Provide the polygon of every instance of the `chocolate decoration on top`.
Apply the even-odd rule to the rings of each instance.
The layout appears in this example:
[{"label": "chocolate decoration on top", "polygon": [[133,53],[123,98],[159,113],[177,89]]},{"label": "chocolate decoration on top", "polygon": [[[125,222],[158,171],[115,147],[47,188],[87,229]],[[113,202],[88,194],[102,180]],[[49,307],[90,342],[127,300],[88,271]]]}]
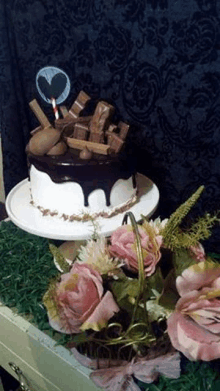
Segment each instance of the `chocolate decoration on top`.
[{"label": "chocolate decoration on top", "polygon": [[40,122],[41,126],[32,131],[32,136],[28,144],[28,151],[33,154],[40,156],[46,154],[59,142],[61,135],[60,130],[53,128],[43,111],[41,109],[37,101],[33,100],[29,104],[31,108]]},{"label": "chocolate decoration on top", "polygon": [[[101,189],[105,192],[107,206],[110,206],[110,194],[113,187],[117,180],[122,179],[126,180],[135,175],[135,170],[131,163],[127,161],[124,157],[94,154],[90,160],[82,160],[78,155],[78,150],[72,150],[61,156],[37,156],[30,154],[28,156],[28,162],[29,166],[34,165],[37,170],[47,173],[53,182],[58,183],[62,183],[71,181],[76,182],[82,187],[84,195],[84,205],[88,207],[88,197],[91,192],[96,189]],[[135,189],[135,182],[132,183]]]},{"label": "chocolate decoration on top", "polygon": [[[55,129],[51,125],[47,118],[41,109],[36,100],[30,101],[30,106],[41,124],[42,125],[32,132],[33,137],[30,141],[29,149],[33,154],[42,155],[46,153],[52,154],[54,149],[58,154],[56,147],[55,149],[54,146],[59,140],[54,141],[55,133],[54,131],[46,132],[49,128],[60,131],[60,140],[62,138],[70,148],[82,149],[87,148],[99,154],[108,154],[112,151],[119,153],[123,147],[130,126],[120,120],[118,126],[110,122],[111,118],[114,112],[114,107],[108,103],[103,101],[99,101],[92,116],[79,116],[84,107],[91,98],[82,90],[68,112],[65,106],[63,106],[61,111],[64,117],[56,120],[55,123]],[[51,142],[47,136],[51,133],[52,137]],[[47,146],[44,145],[45,138]],[[49,151],[52,147],[52,152]]]},{"label": "chocolate decoration on top", "polygon": [[94,114],[91,116],[78,116],[81,112],[90,98],[85,92],[81,91],[76,100],[71,107],[69,111],[64,107],[62,107],[63,118],[55,121],[55,129],[50,123],[35,99],[29,104],[42,126],[37,128],[29,142],[27,150],[29,168],[32,164],[38,170],[47,173],[53,182],[58,183],[62,183],[70,181],[78,183],[83,190],[84,196],[84,205],[88,207],[88,198],[90,193],[97,189],[102,189],[106,197],[106,205],[110,207],[110,196],[112,188],[116,182],[120,179],[126,180],[133,176],[133,187],[136,188],[135,179],[135,170],[132,166],[131,161],[126,158],[122,158],[121,152],[129,129],[128,125],[122,122],[117,125],[111,123],[111,118],[115,108],[107,102],[101,101],[97,104]]},{"label": "chocolate decoration on top", "polygon": [[91,150],[90,151],[87,147],[81,151],[79,155],[80,159],[86,160],[90,160],[92,158],[93,154]]}]

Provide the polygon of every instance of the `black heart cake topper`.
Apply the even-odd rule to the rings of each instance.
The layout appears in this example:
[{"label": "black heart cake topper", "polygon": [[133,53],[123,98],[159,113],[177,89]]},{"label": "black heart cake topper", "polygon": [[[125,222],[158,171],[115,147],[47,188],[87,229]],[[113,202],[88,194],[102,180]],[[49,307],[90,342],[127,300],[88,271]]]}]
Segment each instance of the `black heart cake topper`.
[{"label": "black heart cake topper", "polygon": [[36,77],[36,83],[37,89],[40,95],[46,102],[51,104],[52,99],[56,100],[56,103],[59,104],[65,100],[69,94],[70,90],[70,82],[69,78],[66,73],[62,70],[58,68],[50,66],[48,66],[41,69],[38,73]]},{"label": "black heart cake topper", "polygon": [[58,73],[54,75],[50,83],[48,83],[47,79],[43,76],[39,76],[38,83],[39,87],[46,98],[51,99],[51,97],[52,97],[57,100],[59,97],[64,91],[66,87],[66,78],[62,73]]}]

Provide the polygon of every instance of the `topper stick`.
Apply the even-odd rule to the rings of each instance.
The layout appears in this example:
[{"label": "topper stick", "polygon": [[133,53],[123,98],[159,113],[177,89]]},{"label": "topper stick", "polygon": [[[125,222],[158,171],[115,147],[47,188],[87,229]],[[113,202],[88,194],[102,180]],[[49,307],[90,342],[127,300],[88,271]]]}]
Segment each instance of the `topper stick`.
[{"label": "topper stick", "polygon": [[59,119],[59,116],[58,107],[57,107],[55,98],[51,97],[51,101],[55,117],[55,119]]}]

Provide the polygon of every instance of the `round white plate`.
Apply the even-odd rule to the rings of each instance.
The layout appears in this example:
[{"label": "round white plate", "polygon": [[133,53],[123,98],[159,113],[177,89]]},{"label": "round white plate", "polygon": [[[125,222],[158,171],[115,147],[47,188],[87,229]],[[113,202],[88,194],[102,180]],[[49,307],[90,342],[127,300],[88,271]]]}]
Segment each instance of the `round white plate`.
[{"label": "round white plate", "polygon": [[[101,234],[105,236],[110,236],[112,232],[122,224],[124,213],[119,214],[110,218],[99,218],[95,220],[95,228],[91,221],[85,222],[70,222],[50,216],[43,216],[39,210],[30,204],[30,184],[28,178],[26,178],[12,189],[8,195],[6,201],[6,208],[8,215],[15,225],[24,230],[32,234],[52,239],[65,240],[76,240],[89,239],[94,232],[94,228]],[[137,174],[137,184],[139,191],[138,202],[129,209],[134,215],[137,221],[141,220],[141,215],[149,217],[155,210],[159,201],[159,192],[157,186],[148,178],[141,174]]]}]

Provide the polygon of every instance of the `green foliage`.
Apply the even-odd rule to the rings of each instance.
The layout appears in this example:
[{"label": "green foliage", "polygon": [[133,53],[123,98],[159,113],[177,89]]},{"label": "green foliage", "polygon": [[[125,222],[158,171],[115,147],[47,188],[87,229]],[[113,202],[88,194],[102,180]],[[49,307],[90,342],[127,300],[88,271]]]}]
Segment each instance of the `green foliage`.
[{"label": "green foliage", "polygon": [[66,262],[65,258],[61,252],[59,250],[54,244],[50,243],[49,246],[50,251],[53,256],[54,256],[55,260],[59,266],[61,270],[65,273],[69,272],[70,267],[68,263]]},{"label": "green foliage", "polygon": [[162,294],[159,299],[158,304],[170,311],[174,311],[176,303],[178,301],[179,297],[178,293],[176,289],[176,274],[174,269],[172,269],[165,279],[164,282],[164,289]]},{"label": "green foliage", "polygon": [[162,293],[164,286],[164,279],[163,279],[160,267],[157,267],[157,268],[154,274],[147,278],[145,283],[146,287],[145,290],[147,291],[149,299],[151,297],[153,296],[151,295],[155,296],[156,291],[158,294]]},{"label": "green foliage", "polygon": [[84,332],[76,334],[71,336],[71,343],[74,345],[79,345],[83,343],[87,343],[89,340],[90,338],[92,341],[92,336],[91,338],[89,337],[87,332],[84,331]]},{"label": "green foliage", "polygon": [[139,284],[137,279],[135,279],[131,280],[125,277],[124,279],[113,281],[111,284],[111,290],[118,304],[121,309],[125,310],[132,316],[134,308],[134,303],[139,291]]},{"label": "green foliage", "polygon": [[220,220],[218,214],[212,216],[209,214],[207,214],[202,217],[199,217],[195,223],[193,223],[191,227],[184,232],[177,227],[173,230],[172,234],[169,235],[169,239],[166,239],[166,245],[169,249],[174,250],[181,248],[181,247],[185,248],[189,248],[191,246],[196,246],[199,241],[207,239],[211,236],[211,229],[214,225],[214,224]]},{"label": "green foliage", "polygon": [[[135,300],[137,298],[139,291],[139,284],[138,279],[128,279],[125,275],[124,278],[111,282],[111,290],[113,293],[118,304],[121,308],[125,309],[130,313],[132,313]],[[144,293],[141,301],[146,303],[147,300],[151,298],[156,298],[162,292],[163,288],[163,279],[160,268],[158,267],[155,273],[144,281]]]},{"label": "green foliage", "polygon": [[173,253],[172,254],[172,259],[175,270],[175,277],[182,274],[183,271],[190,266],[196,263],[195,262],[194,260],[193,260],[189,250],[185,248],[179,248]]},{"label": "green foliage", "polygon": [[170,248],[170,244],[172,236],[174,232],[180,225],[184,218],[195,204],[199,198],[201,194],[204,189],[204,186],[200,186],[196,192],[184,203],[171,215],[168,221],[168,222],[163,230],[162,234],[165,247]]},{"label": "green foliage", "polygon": [[119,302],[127,296],[130,296],[134,298],[137,297],[138,291],[138,279],[131,279],[126,276],[123,272],[120,272],[117,276],[117,280],[112,280],[110,284],[111,288],[111,290],[116,298],[117,302]]}]

